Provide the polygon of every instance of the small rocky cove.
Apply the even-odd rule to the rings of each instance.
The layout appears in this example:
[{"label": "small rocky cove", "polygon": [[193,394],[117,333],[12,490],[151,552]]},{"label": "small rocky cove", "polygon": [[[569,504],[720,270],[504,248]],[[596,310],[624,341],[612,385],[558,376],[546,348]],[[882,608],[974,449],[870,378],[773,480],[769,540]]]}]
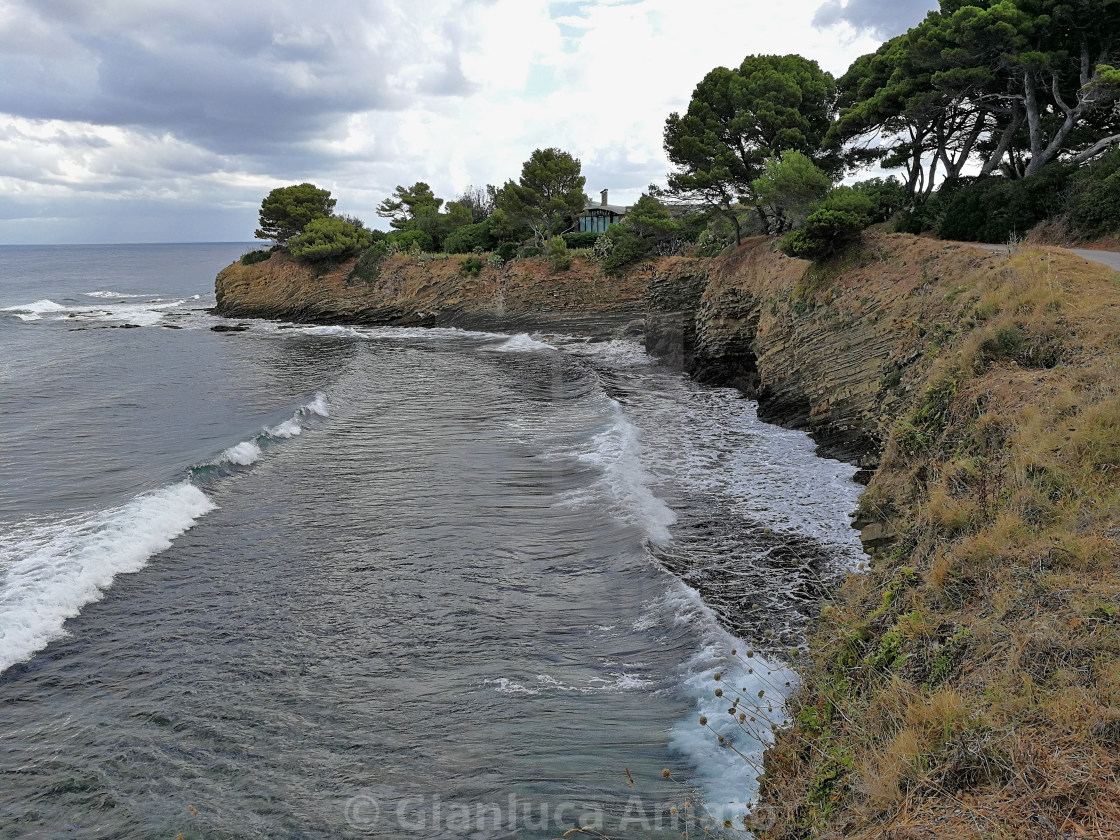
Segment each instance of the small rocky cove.
[{"label": "small rocky cove", "polygon": [[390,257],[371,279],[352,278],[349,264],[316,277],[280,253],[255,266],[232,265],[217,277],[217,313],[232,318],[263,317],[306,323],[460,327],[478,330],[642,337],[650,354],[706,383],[733,386],[757,401],[760,420],[810,432],[823,454],[855,464],[868,487],[854,520],[872,562],[832,594],[810,634],[809,655],[800,657],[801,691],[790,701],[791,722],[766,754],[761,801],[778,816],[757,833],[773,840],[813,837],[974,837],[977,824],[992,826],[992,837],[1033,836],[1034,827],[1069,822],[1102,826],[1098,838],[1118,836],[1120,755],[1115,748],[1120,635],[1115,632],[1120,495],[1108,472],[1116,461],[1115,326],[1120,294],[1116,273],[1057,248],[1026,246],[999,251],[868,230],[859,246],[820,264],[784,257],[771,239],[757,237],[715,259],[661,258],[612,277],[581,257],[567,271],[553,272],[546,261],[527,258],[462,277],[459,258]]}]

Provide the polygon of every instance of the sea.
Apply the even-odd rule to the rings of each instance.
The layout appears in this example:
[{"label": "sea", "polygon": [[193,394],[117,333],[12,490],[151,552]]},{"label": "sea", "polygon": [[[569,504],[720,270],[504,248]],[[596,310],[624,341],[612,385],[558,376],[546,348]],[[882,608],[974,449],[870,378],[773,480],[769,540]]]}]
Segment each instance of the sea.
[{"label": "sea", "polygon": [[761,423],[754,404],[733,390],[706,387],[657,364],[635,341],[439,329],[312,326],[261,320],[231,321],[213,314],[215,275],[251,244],[0,246],[0,838],[439,838],[672,837],[754,818],[761,752],[781,720],[815,607],[864,557],[850,518],[860,494],[853,466],[819,457],[807,435]]}]

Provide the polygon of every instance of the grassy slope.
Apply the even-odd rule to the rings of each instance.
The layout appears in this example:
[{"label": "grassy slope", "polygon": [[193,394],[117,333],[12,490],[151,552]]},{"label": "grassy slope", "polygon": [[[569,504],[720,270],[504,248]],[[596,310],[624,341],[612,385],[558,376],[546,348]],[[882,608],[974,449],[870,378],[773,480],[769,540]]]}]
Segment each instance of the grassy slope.
[{"label": "grassy slope", "polygon": [[893,543],[879,550],[868,573],[852,577],[821,616],[791,726],[766,757],[764,797],[784,818],[764,834],[772,838],[821,836],[915,838],[1120,837],[1120,303],[1120,275],[1061,252],[1032,247],[958,275],[930,277],[939,304],[920,327],[925,353],[895,379],[909,394],[862,504],[862,516],[896,535]]}]

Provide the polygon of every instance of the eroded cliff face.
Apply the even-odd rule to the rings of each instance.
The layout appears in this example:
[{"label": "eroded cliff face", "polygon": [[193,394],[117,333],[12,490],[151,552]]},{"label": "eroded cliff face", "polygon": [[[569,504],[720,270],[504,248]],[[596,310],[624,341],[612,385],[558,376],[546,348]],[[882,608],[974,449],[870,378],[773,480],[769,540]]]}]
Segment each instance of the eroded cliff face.
[{"label": "eroded cliff face", "polygon": [[781,255],[770,238],[751,239],[729,256],[693,266],[693,271],[656,274],[650,284],[646,337],[648,351],[680,365],[701,381],[732,385],[758,400],[762,419],[811,432],[825,453],[873,470],[889,430],[907,396],[910,380],[902,374],[924,353],[930,327],[954,315],[956,307],[947,297],[940,278],[969,273],[998,261],[998,255],[967,247],[910,237],[870,233],[862,250],[845,261],[823,268]]},{"label": "eroded cliff face", "polygon": [[374,325],[457,327],[500,331],[557,330],[603,337],[640,330],[645,311],[645,294],[651,274],[663,268],[662,263],[643,266],[622,277],[607,277],[597,266],[577,258],[570,269],[556,273],[545,259],[518,260],[498,268],[487,266],[473,276],[461,274],[464,257],[395,256],[384,259],[367,280],[352,276],[353,261],[319,275],[280,252],[267,261],[250,266],[234,263],[219,274],[216,281],[217,312],[228,317],[259,317],[307,323],[344,323]]}]

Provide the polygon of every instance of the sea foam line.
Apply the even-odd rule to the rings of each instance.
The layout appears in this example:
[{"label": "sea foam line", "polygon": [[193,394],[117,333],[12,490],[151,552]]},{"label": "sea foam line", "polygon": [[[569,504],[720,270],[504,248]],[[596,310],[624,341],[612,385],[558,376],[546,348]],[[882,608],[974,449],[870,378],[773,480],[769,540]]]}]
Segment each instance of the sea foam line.
[{"label": "sea foam line", "polygon": [[[154,298],[144,303],[113,303],[67,306],[48,299],[43,299],[30,303],[0,308],[0,312],[10,312],[23,321],[39,321],[46,315],[70,318],[80,321],[135,323],[140,326],[153,326],[159,323],[168,311],[184,304],[186,299],[171,300]],[[133,297],[128,295],[113,296],[122,298]],[[85,293],[91,296],[95,293]]]},{"label": "sea foam line", "polygon": [[218,464],[223,462],[237,466],[249,466],[257,462],[263,455],[265,446],[272,441],[287,439],[301,435],[303,430],[302,419],[310,416],[329,417],[329,404],[325,394],[319,391],[313,400],[297,409],[292,418],[274,427],[266,428],[253,439],[241,442],[224,450],[218,458]]},{"label": "sea foam line", "polygon": [[676,515],[667,504],[650,489],[651,478],[641,461],[642,448],[639,431],[627,418],[620,404],[611,398],[610,403],[610,424],[605,430],[593,437],[594,451],[579,453],[578,460],[598,467],[604,476],[600,481],[608,493],[618,504],[623,518],[641,525],[653,544],[664,545],[670,541],[669,528],[678,521]]},{"label": "sea foam line", "polygon": [[[694,700],[693,713],[671,729],[670,747],[687,757],[694,770],[693,780],[703,792],[707,815],[720,824],[726,819],[736,821],[750,811],[757,799],[763,752],[773,742],[773,726],[785,722],[784,703],[797,679],[793,671],[750,652],[750,646],[721,627],[715,614],[695,589],[677,580],[666,594],[650,603],[635,629],[643,629],[659,623],[689,624],[701,631],[701,644],[685,664],[681,686]],[[741,726],[728,711],[737,696],[741,698],[736,710],[748,716]],[[725,692],[721,697],[714,694],[717,687]],[[719,744],[719,735],[725,737],[726,745]]]},{"label": "sea foam line", "polygon": [[145,567],[151,557],[169,548],[175,538],[191,528],[200,517],[217,507],[200,489],[186,481],[138,497],[122,506],[104,511],[67,528],[41,529],[6,547],[0,560],[7,567],[0,579],[0,672],[28,658],[52,641],[65,636],[64,622],[77,615],[85,605],[99,600],[117,575],[136,572]]},{"label": "sea foam line", "polygon": [[[37,527],[8,541],[0,550],[0,671],[27,659],[53,641],[66,635],[65,621],[78,615],[83,607],[100,599],[118,574],[133,573],[145,568],[150,558],[170,547],[174,539],[192,527],[199,518],[217,507],[202,490],[187,481],[136,497],[125,505],[65,523]],[[297,409],[291,419],[265,431],[254,440],[244,441],[224,451],[218,460],[241,466],[249,466],[262,456],[260,439],[287,439],[303,433],[302,418],[330,416],[326,394],[320,392],[308,403]]]}]

